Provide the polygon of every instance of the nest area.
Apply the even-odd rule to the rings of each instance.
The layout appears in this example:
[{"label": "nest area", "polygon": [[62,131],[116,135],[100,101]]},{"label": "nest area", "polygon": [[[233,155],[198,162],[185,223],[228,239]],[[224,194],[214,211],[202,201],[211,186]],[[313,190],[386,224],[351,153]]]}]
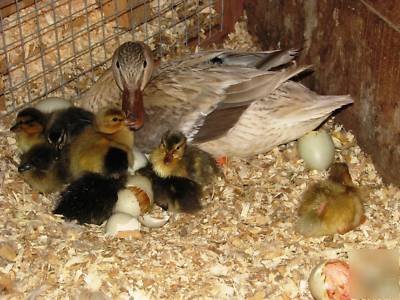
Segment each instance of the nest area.
[{"label": "nest area", "polygon": [[[245,159],[232,159],[224,169],[225,179],[208,188],[203,199],[204,209],[195,215],[175,214],[163,228],[143,230],[142,235],[134,239],[122,239],[106,237],[101,226],[79,226],[50,214],[58,195],[43,196],[33,191],[18,176],[15,164],[18,159],[16,143],[13,135],[8,129],[14,117],[1,119],[0,160],[0,208],[3,214],[0,223],[0,291],[3,298],[80,299],[189,299],[194,298],[217,299],[310,299],[307,281],[310,271],[321,259],[336,258],[347,258],[347,251],[356,248],[396,248],[400,237],[398,231],[400,194],[398,188],[384,185],[377,174],[369,157],[362,152],[352,134],[330,120],[324,126],[332,135],[336,148],[336,159],[348,163],[354,182],[362,188],[365,198],[366,222],[357,229],[346,234],[319,238],[305,238],[295,233],[293,227],[301,197],[307,186],[313,182],[326,178],[326,172],[308,171],[298,157],[295,143],[277,147],[268,153]],[[224,43],[226,48],[256,49],[257,45],[249,35],[245,21],[237,24],[235,33],[231,34]]]}]

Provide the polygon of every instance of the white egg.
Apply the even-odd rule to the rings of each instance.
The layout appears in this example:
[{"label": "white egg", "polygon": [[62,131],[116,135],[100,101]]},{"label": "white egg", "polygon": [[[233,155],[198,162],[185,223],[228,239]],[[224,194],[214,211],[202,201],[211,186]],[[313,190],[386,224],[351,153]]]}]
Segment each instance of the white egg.
[{"label": "white egg", "polygon": [[118,199],[114,207],[113,212],[125,213],[130,215],[136,217],[146,212],[151,206],[153,202],[153,194],[152,187],[151,183],[149,179],[143,176],[139,175],[134,175],[129,177],[125,189],[118,191]]},{"label": "white egg", "polygon": [[115,235],[122,231],[139,231],[141,226],[141,225],[137,219],[128,214],[122,213],[116,213],[111,216],[108,220],[105,227],[105,231],[107,235]]},{"label": "white egg", "polygon": [[333,163],[335,154],[335,149],[333,141],[330,135],[324,130],[314,131],[310,132],[298,140],[298,145],[299,155],[304,161],[307,167],[311,169],[315,169],[321,171],[326,169]]},{"label": "white egg", "polygon": [[35,108],[43,112],[44,113],[51,113],[55,111],[68,108],[72,106],[72,103],[68,100],[62,98],[56,97],[50,97],[40,101],[37,105],[36,103]]}]

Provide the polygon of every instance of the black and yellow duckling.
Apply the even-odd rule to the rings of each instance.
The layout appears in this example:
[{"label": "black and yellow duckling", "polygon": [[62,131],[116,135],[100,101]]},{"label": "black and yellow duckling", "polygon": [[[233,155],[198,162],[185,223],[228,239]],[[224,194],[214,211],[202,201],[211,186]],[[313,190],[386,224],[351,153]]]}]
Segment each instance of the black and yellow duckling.
[{"label": "black and yellow duckling", "polygon": [[194,213],[202,208],[200,200],[202,194],[202,190],[200,185],[191,179],[183,177],[171,176],[163,178],[159,176],[156,172],[154,172],[152,164],[151,163],[137,172],[146,177],[151,181],[155,203],[163,209],[173,212],[181,212]]},{"label": "black and yellow duckling", "polygon": [[132,163],[133,159],[132,150],[134,142],[133,132],[129,130],[127,120],[124,113],[120,109],[108,108],[102,110],[97,114],[93,125],[85,128],[84,131],[71,142],[69,151],[71,163],[70,164],[70,170],[73,178],[78,178],[86,172],[91,172],[106,175],[115,175],[120,173],[125,174],[128,168]]},{"label": "black and yellow duckling", "polygon": [[68,144],[72,142],[74,138],[75,138],[81,134],[85,128],[92,125],[94,120],[94,116],[93,113],[78,107],[68,107],[68,108],[60,110],[55,111],[50,115],[48,123],[46,127],[46,137],[49,143],[55,146],[59,149],[61,149]]},{"label": "black and yellow duckling", "polygon": [[69,182],[68,161],[66,158],[61,156],[59,151],[53,146],[47,143],[42,143],[34,146],[28,151],[21,156],[21,160],[18,171],[23,179],[34,189],[42,193],[49,193],[61,190],[65,184]]},{"label": "black and yellow duckling", "polygon": [[17,115],[14,125],[9,129],[16,134],[17,145],[21,152],[23,153],[28,151],[35,145],[43,143],[45,139],[44,133],[47,121],[48,116],[37,109],[30,107],[20,111]]},{"label": "black and yellow duckling", "polygon": [[166,131],[162,137],[160,145],[150,153],[150,162],[152,163],[153,169],[161,178],[166,178],[171,176],[188,178],[196,182],[201,185],[205,185],[210,183],[219,175],[223,175],[215,160],[210,154],[192,145],[187,145],[187,140],[183,133],[180,132]]},{"label": "black and yellow duckling", "polygon": [[127,121],[124,113],[120,110],[112,108],[102,109],[97,115],[93,125],[88,127],[78,136],[74,139],[65,151],[69,152],[71,176],[74,180],[61,195],[61,199],[54,212],[56,214],[61,214],[68,220],[77,220],[80,224],[87,223],[100,224],[110,217],[114,206],[118,198],[118,191],[123,188],[126,182],[128,168],[133,159],[132,155],[132,151],[134,140],[132,131],[129,130]]},{"label": "black and yellow duckling", "polygon": [[62,192],[60,201],[53,211],[54,214],[63,215],[66,220],[76,220],[80,224],[84,224],[84,223],[100,225],[109,218],[112,214],[113,209],[118,199],[118,191],[124,188],[126,181],[126,177],[122,176],[115,178],[95,173],[90,172],[83,174],[80,178],[73,182]]},{"label": "black and yellow duckling", "polygon": [[303,196],[303,201],[298,211],[299,219],[296,225],[296,231],[301,234],[308,237],[314,237],[328,235],[332,235],[336,233],[343,234],[359,226],[364,220],[364,213],[361,196],[358,188],[354,186],[349,172],[348,167],[345,163],[336,163],[331,166],[329,179],[316,183],[307,189]]}]

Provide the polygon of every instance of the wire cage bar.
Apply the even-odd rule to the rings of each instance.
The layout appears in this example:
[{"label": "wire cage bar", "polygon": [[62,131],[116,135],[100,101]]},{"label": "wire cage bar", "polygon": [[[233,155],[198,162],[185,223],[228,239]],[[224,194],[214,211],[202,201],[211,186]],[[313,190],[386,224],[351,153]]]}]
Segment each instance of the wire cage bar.
[{"label": "wire cage bar", "polygon": [[[234,3],[237,1],[220,0],[22,0],[7,0],[0,3],[0,118],[46,96],[59,96],[67,98],[77,97],[90,87],[109,65],[112,54],[116,47],[127,40],[144,40],[151,46],[159,57],[191,51],[195,46],[208,42],[215,42],[221,33],[227,34],[225,26],[227,18],[226,8],[230,2]],[[231,23],[228,27],[234,27]]]}]

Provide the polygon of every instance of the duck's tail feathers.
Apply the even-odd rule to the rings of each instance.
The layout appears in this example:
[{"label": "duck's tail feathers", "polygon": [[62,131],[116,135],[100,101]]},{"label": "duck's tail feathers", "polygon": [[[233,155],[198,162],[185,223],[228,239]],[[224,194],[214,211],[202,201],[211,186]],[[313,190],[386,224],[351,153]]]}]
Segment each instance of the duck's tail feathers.
[{"label": "duck's tail feathers", "polygon": [[353,103],[353,100],[350,95],[340,95],[338,96],[328,95],[326,96],[318,96],[318,100],[313,103],[308,107],[304,107],[303,113],[298,115],[299,117],[304,116],[309,116],[307,117],[309,120],[314,119],[325,119],[329,117],[334,111],[342,107]]},{"label": "duck's tail feathers", "polygon": [[307,237],[315,237],[320,236],[326,234],[326,230],[324,224],[320,218],[316,215],[313,213],[310,213],[300,216],[295,226],[295,231]]},{"label": "duck's tail feathers", "polygon": [[76,220],[81,224],[87,223],[96,224],[100,224],[110,217],[114,206],[118,198],[118,191],[124,187],[126,178],[118,178],[118,179],[107,177],[94,173],[87,173],[69,185],[61,194],[61,199],[53,213],[63,215],[68,220]]},{"label": "duck's tail feathers", "polygon": [[334,111],[346,105],[353,103],[353,100],[350,95],[320,95],[311,90],[299,83],[295,82],[287,81],[281,87],[278,93],[272,97],[271,95],[271,107],[278,107],[274,110],[276,111],[275,116],[277,122],[285,122],[285,124],[298,124],[301,122],[314,122],[319,119],[321,123],[326,118]]}]

